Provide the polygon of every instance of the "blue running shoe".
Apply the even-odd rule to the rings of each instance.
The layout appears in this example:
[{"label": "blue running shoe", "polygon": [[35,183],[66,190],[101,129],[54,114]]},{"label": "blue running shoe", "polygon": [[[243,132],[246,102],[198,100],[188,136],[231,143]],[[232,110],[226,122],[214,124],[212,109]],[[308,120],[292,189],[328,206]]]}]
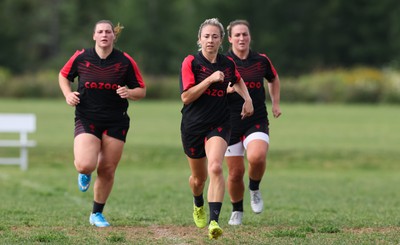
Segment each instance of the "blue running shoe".
[{"label": "blue running shoe", "polygon": [[107,222],[102,213],[98,212],[96,213],[91,213],[89,221],[91,225],[95,225],[97,227],[107,227],[111,225]]},{"label": "blue running shoe", "polygon": [[85,192],[87,191],[90,185],[91,177],[90,173],[89,175],[83,174],[79,174],[78,177],[78,186],[80,191]]}]

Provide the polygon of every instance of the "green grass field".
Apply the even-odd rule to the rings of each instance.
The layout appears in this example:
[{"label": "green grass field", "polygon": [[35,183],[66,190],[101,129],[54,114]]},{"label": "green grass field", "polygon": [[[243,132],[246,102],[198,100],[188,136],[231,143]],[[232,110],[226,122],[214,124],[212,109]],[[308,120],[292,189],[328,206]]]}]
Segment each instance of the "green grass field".
[{"label": "green grass field", "polygon": [[[177,102],[157,101],[143,101],[130,103],[131,126],[122,160],[117,171],[115,185],[104,212],[113,227],[100,229],[90,226],[88,220],[93,198],[92,188],[86,193],[79,192],[76,184],[77,174],[73,165],[73,109],[62,100],[12,100],[0,99],[0,112],[31,112],[37,115],[37,132],[29,136],[39,144],[29,152],[30,162],[28,172],[21,171],[18,166],[0,165],[0,244],[400,244],[400,150],[400,115],[398,106],[380,105],[322,105],[286,104],[282,105],[283,116],[278,119],[271,119],[270,131],[271,141],[267,171],[261,185],[266,211],[258,215],[251,213],[248,194],[246,190],[244,225],[231,228],[227,223],[232,209],[226,192],[219,223],[224,230],[224,236],[216,241],[208,241],[207,230],[196,228],[192,220],[192,198],[188,184],[189,168],[181,146],[179,129],[181,104]],[[0,148],[0,155],[13,155],[16,151]],[[0,137],[10,137],[1,133]]]}]

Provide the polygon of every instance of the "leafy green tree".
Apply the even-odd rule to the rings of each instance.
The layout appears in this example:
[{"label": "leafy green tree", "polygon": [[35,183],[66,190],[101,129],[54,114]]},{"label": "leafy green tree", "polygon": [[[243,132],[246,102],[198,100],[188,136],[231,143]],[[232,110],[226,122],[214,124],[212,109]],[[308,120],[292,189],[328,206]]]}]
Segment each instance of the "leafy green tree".
[{"label": "leafy green tree", "polygon": [[[112,1],[106,0],[1,0],[0,5],[0,28],[4,31],[1,39],[0,66],[10,70],[14,73],[23,73],[47,69],[59,69],[75,50],[94,45],[91,36],[95,22],[101,19],[109,19],[116,24],[119,22],[126,27],[117,43],[117,47],[131,54],[138,62],[145,73],[154,75],[177,74],[182,61],[186,55],[197,51],[197,34],[200,23],[208,18],[217,17],[226,27],[233,19],[246,19],[251,23],[252,41],[252,48],[268,55],[282,74],[297,75],[315,70],[337,67],[350,67],[360,65],[381,67],[388,65],[400,67],[400,0],[383,0],[379,1],[365,0],[329,0],[325,1],[315,0],[302,1],[288,0],[249,0],[243,1],[221,0],[116,0]],[[224,52],[228,50],[229,44],[225,38]]]}]

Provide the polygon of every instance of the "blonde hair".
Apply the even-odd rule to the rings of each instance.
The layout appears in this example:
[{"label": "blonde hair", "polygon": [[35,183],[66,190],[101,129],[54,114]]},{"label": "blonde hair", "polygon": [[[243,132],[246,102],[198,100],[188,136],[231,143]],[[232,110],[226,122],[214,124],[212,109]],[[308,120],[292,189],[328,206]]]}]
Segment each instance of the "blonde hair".
[{"label": "blonde hair", "polygon": [[[211,25],[218,27],[220,30],[221,39],[222,41],[225,35],[224,27],[223,26],[218,19],[219,18],[210,18],[212,19],[207,19],[200,25],[198,33],[198,39],[200,39],[202,30],[204,26]],[[199,41],[197,41],[197,44],[199,48],[199,52],[201,49],[201,45]],[[221,47],[220,45],[221,49],[222,49],[222,44]]]},{"label": "blonde hair", "polygon": [[115,42],[116,44],[118,37],[119,37],[121,33],[124,28],[124,26],[123,26],[118,22],[117,26],[113,26],[115,25],[109,20],[101,20],[97,22],[96,23],[93,31],[94,33],[98,24],[103,24],[101,23],[109,24],[111,27],[115,36],[114,44]]}]

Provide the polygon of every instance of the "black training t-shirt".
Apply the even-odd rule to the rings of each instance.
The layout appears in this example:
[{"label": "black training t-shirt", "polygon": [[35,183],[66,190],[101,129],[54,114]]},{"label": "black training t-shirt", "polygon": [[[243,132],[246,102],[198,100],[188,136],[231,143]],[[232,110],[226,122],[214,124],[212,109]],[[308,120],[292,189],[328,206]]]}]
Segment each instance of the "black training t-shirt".
[{"label": "black training t-shirt", "polygon": [[229,110],[227,102],[226,90],[230,82],[232,85],[239,81],[241,77],[236,68],[236,66],[232,59],[222,54],[217,54],[217,63],[212,63],[209,61],[200,52],[195,55],[189,55],[183,60],[180,76],[180,87],[181,93],[198,84],[208,77],[216,71],[222,71],[224,74],[224,81],[222,82],[212,83],[208,88],[198,99],[191,103],[183,106],[182,111],[182,118],[181,131],[192,134],[202,133],[222,124],[228,120],[229,120]]},{"label": "black training t-shirt", "polygon": [[[226,54],[235,61],[237,68],[245,83],[253,103],[254,111],[254,115],[244,120],[259,120],[267,117],[266,105],[265,104],[266,97],[265,95],[264,78],[270,82],[278,75],[272,63],[266,55],[251,51],[246,59],[243,60],[238,57],[231,51]],[[232,119],[236,121],[240,120],[240,114],[244,101],[240,95],[236,93],[227,94],[231,112]]]},{"label": "black training t-shirt", "polygon": [[76,116],[96,121],[105,122],[112,122],[117,121],[126,116],[127,109],[129,104],[127,100],[120,97],[116,92],[118,86],[126,86],[131,89],[138,87],[145,87],[140,71],[135,61],[127,54],[114,48],[112,52],[106,59],[101,59],[93,48],[77,50],[76,52],[64,66],[61,70],[61,75],[73,82],[76,77],[78,77],[78,89],[80,102],[76,107]]}]

